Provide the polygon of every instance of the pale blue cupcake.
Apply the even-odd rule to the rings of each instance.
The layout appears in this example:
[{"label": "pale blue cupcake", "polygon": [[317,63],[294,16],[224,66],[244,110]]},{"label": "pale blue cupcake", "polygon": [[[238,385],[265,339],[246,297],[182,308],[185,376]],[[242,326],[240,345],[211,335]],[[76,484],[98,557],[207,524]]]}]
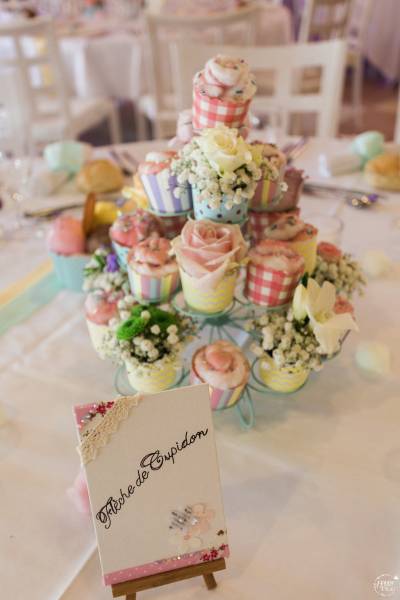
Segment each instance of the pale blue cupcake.
[{"label": "pale blue cupcake", "polygon": [[239,204],[234,204],[232,208],[228,209],[224,203],[224,201],[222,201],[218,208],[212,208],[206,200],[199,200],[199,193],[197,189],[193,187],[192,191],[194,214],[196,220],[207,219],[211,220],[215,222],[233,224],[241,224],[247,219],[248,207],[248,201],[246,200]]}]

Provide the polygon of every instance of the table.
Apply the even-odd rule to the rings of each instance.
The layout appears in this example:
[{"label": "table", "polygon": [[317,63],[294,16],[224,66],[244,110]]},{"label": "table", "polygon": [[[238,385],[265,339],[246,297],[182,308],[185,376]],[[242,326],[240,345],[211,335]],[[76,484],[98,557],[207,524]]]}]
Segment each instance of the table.
[{"label": "table", "polygon": [[[400,356],[397,350],[400,321],[398,302],[400,287],[398,271],[393,270],[387,278],[370,282],[365,299],[356,300],[356,311],[361,333],[350,337],[340,355],[294,396],[270,395],[256,398],[257,425],[251,432],[240,431],[234,414],[229,411],[215,416],[216,436],[231,552],[227,571],[218,575],[219,586],[212,597],[229,600],[258,600],[271,597],[282,600],[351,598],[355,600],[376,600],[372,582],[382,573],[400,574],[400,534],[398,501],[400,484],[399,399]],[[71,405],[114,397],[112,366],[99,360],[91,348],[85,325],[81,297],[62,291],[54,300],[0,338],[1,407],[10,421],[0,429],[0,490],[3,514],[0,523],[0,574],[4,598],[40,600],[107,600],[111,591],[102,587],[97,554],[93,555],[94,535],[90,519],[75,512],[65,493],[77,473],[78,460]],[[345,224],[342,247],[360,256],[369,247],[381,248],[398,261],[400,244],[391,222],[400,212],[395,195],[372,212],[343,208]],[[388,344],[393,353],[393,375],[383,380],[371,380],[354,366],[354,352],[359,339],[378,339]],[[200,581],[191,580],[159,591],[146,591],[146,598],[192,600],[208,597]],[[348,141],[313,140],[297,163],[313,176],[316,172],[316,157],[320,151],[344,151]],[[306,217],[311,211],[330,212],[334,207],[333,201],[302,198],[302,208]],[[18,277],[20,268],[15,269],[16,246],[11,244],[1,251],[2,268]],[[134,144],[129,148],[139,159],[148,149],[163,146],[160,142]],[[361,185],[361,174],[336,180]],[[45,258],[45,251],[35,250],[38,262]]]}]

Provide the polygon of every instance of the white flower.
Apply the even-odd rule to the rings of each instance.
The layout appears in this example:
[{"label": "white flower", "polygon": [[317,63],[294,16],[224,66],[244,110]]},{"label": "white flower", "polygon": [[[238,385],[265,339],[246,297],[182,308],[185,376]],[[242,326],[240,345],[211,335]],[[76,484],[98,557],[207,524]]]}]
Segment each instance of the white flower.
[{"label": "white flower", "polygon": [[160,332],[161,331],[159,325],[156,324],[152,326],[150,330],[154,335],[158,335]]},{"label": "white flower", "polygon": [[140,316],[144,319],[149,320],[151,316],[149,312],[150,311],[145,310],[143,311],[142,311]]},{"label": "white flower", "polygon": [[335,288],[332,283],[325,281],[321,288],[314,279],[309,278],[307,286],[307,296],[305,304],[307,315],[310,320],[310,325],[318,342],[319,342],[322,353],[330,355],[339,350],[340,346],[340,341],[345,333],[350,330],[358,331],[358,327],[351,315],[349,313],[335,314],[333,310],[336,299],[336,293]]},{"label": "white flower", "polygon": [[263,348],[266,350],[270,350],[273,348],[274,342],[274,336],[272,331],[270,327],[267,326],[262,329],[263,339]]},{"label": "white flower", "polygon": [[178,329],[176,325],[172,324],[167,329],[167,333],[172,334],[176,334],[178,331]]},{"label": "white flower", "polygon": [[173,345],[179,342],[179,338],[174,334],[170,334],[167,339],[168,343],[172,345]]},{"label": "white flower", "polygon": [[306,304],[307,300],[307,291],[304,285],[300,284],[296,287],[292,303],[292,307],[294,318],[298,321],[302,321],[306,318],[307,314]]},{"label": "white flower", "polygon": [[123,321],[129,318],[130,316],[130,312],[126,310],[120,310],[120,317]]},{"label": "white flower", "polygon": [[237,129],[225,127],[223,124],[213,128],[207,128],[202,130],[200,135],[196,140],[199,147],[213,168],[221,175],[226,172],[232,172],[247,163],[252,162],[252,155],[250,147],[238,133]]}]

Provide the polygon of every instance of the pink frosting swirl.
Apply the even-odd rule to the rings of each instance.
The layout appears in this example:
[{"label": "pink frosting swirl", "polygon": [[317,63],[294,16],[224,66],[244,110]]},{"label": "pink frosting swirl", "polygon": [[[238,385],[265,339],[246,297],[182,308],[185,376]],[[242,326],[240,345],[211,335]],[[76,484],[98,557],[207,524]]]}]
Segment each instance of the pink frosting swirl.
[{"label": "pink frosting swirl", "polygon": [[335,263],[339,262],[342,256],[342,252],[338,247],[331,243],[327,242],[320,242],[317,247],[317,252],[320,257],[327,262],[331,263],[331,262]]},{"label": "pink frosting swirl", "polygon": [[292,249],[284,242],[269,240],[263,240],[249,251],[250,263],[269,269],[292,274],[304,269],[304,258]]},{"label": "pink frosting swirl", "polygon": [[99,325],[107,325],[110,320],[116,316],[118,311],[117,306],[117,301],[121,298],[121,294],[109,293],[97,290],[87,295],[85,302],[85,310],[86,318],[92,322]]},{"label": "pink frosting swirl", "polygon": [[215,288],[220,282],[228,271],[238,264],[247,255],[247,245],[243,238],[239,225],[220,224],[207,220],[193,221],[189,220],[182,229],[181,235],[172,241],[179,265],[187,274],[193,278],[193,285],[203,288]]},{"label": "pink frosting swirl", "polygon": [[156,174],[169,167],[170,163],[176,156],[176,152],[173,150],[168,150],[166,151],[154,151],[147,154],[144,162],[140,163],[138,169],[139,174]]},{"label": "pink frosting swirl", "polygon": [[194,78],[194,85],[200,93],[211,98],[217,98],[237,102],[244,102],[250,100],[254,95],[256,91],[256,85],[254,76],[250,73],[248,64],[242,59],[234,58],[222,55],[218,55],[207,61],[204,69],[196,74]]},{"label": "pink frosting swirl", "polygon": [[335,314],[341,314],[350,313],[353,317],[354,315],[354,308],[352,304],[345,298],[341,296],[337,296],[336,299],[335,304],[333,309]]},{"label": "pink frosting swirl", "polygon": [[196,376],[202,381],[218,389],[231,389],[247,383],[249,376],[249,365],[247,359],[239,348],[228,341],[222,340],[217,341],[201,348],[195,353],[192,363],[192,368]]},{"label": "pink frosting swirl", "polygon": [[128,263],[130,268],[134,269],[137,273],[154,276],[162,276],[178,271],[178,266],[175,258],[170,255],[171,247],[171,243],[168,239],[153,235],[136,245],[130,252],[128,256]]},{"label": "pink frosting swirl", "polygon": [[303,221],[293,214],[288,215],[284,215],[265,228],[263,234],[266,239],[287,241],[292,239],[304,229],[305,225]]},{"label": "pink frosting swirl", "polygon": [[163,225],[159,218],[149,212],[139,208],[132,213],[119,216],[110,229],[110,236],[112,240],[124,246],[131,248],[141,241],[145,239],[153,233],[163,235]]},{"label": "pink frosting swirl", "polygon": [[81,221],[68,215],[64,215],[57,218],[53,223],[49,231],[47,239],[47,244],[49,251],[62,255],[68,256],[70,255],[81,254],[85,252],[85,238]]}]

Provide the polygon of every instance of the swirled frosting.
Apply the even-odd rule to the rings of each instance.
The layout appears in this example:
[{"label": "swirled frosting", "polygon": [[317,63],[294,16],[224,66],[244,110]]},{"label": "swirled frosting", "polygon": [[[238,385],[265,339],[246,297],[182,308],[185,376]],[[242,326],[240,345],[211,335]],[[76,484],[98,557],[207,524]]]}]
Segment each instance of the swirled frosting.
[{"label": "swirled frosting", "polygon": [[153,151],[147,154],[145,158],[145,161],[140,163],[138,170],[139,174],[156,174],[169,167],[172,160],[176,155],[176,152],[172,150],[166,151]]},{"label": "swirled frosting", "polygon": [[155,276],[162,276],[178,271],[176,259],[170,255],[171,245],[170,240],[154,235],[153,235],[135,246],[128,255],[128,266],[140,274]]},{"label": "swirled frosting", "polygon": [[304,270],[304,258],[288,246],[285,242],[269,240],[263,240],[249,251],[250,263],[273,270],[284,272],[290,274],[298,272],[302,267]]},{"label": "swirled frosting", "polygon": [[163,226],[160,220],[154,215],[142,209],[136,209],[134,212],[118,217],[114,223],[110,230],[110,236],[112,240],[126,247],[131,247],[143,240],[153,233],[163,235]]},{"label": "swirled frosting", "polygon": [[84,253],[85,249],[85,238],[81,221],[68,215],[64,215],[57,218],[53,223],[49,231],[47,239],[47,245],[49,250],[54,253],[67,256]]},{"label": "swirled frosting", "polygon": [[228,341],[222,340],[217,341],[201,348],[195,353],[192,363],[192,367],[195,374],[200,380],[218,389],[231,389],[247,383],[249,375],[249,365],[247,359],[239,348]]},{"label": "swirled frosting", "polygon": [[106,325],[112,318],[116,316],[118,311],[117,307],[117,303],[121,296],[120,294],[110,293],[112,294],[97,290],[95,292],[89,293],[85,301],[85,312],[87,319],[98,325]]},{"label": "swirled frosting", "polygon": [[256,85],[254,75],[250,73],[248,64],[242,59],[235,58],[222,55],[218,55],[207,61],[204,69],[196,74],[194,78],[194,87],[202,94],[211,98],[217,98],[221,100],[228,100],[236,102],[244,102],[250,100],[254,95],[256,91]]},{"label": "swirled frosting", "polygon": [[301,232],[302,232],[305,226],[304,222],[295,215],[292,214],[283,216],[265,228],[263,234],[266,239],[286,241],[291,240]]}]

